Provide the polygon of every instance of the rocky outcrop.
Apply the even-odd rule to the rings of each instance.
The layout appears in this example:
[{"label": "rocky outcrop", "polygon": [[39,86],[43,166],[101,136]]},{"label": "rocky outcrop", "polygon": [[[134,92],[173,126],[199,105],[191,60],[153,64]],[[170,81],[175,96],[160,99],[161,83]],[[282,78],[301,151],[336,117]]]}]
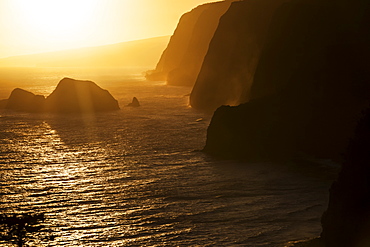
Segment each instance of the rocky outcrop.
[{"label": "rocky outcrop", "polygon": [[322,218],[322,223],[323,231],[321,237],[327,247],[346,247],[350,246],[359,247],[365,247],[370,246],[370,153],[370,108],[368,108],[358,125],[354,136],[352,139],[346,154],[346,159],[342,167],[338,180],[334,182],[330,190],[330,198],[328,208]]},{"label": "rocky outcrop", "polygon": [[69,78],[64,78],[59,83],[54,91],[45,99],[45,97],[41,95],[37,95],[22,89],[17,88],[13,90],[9,98],[1,102],[5,105],[5,109],[26,112],[41,112],[64,113],[88,113],[97,112],[118,110],[120,109],[118,103],[108,91],[101,88],[92,81],[86,81],[76,80]]},{"label": "rocky outcrop", "polygon": [[36,95],[28,91],[18,88],[17,88],[12,91],[10,96],[6,102],[5,109],[18,111],[31,112],[40,112],[44,111],[45,97],[41,95]]},{"label": "rocky outcrop", "polygon": [[227,12],[221,17],[219,25],[209,46],[208,52],[205,58],[190,97],[190,103],[192,107],[199,109],[213,111],[218,107],[222,105],[237,105],[249,99],[249,92],[253,82],[255,71],[260,59],[261,53],[264,47],[270,24],[275,10],[288,0],[250,0],[244,1],[233,2]]},{"label": "rocky outcrop", "polygon": [[219,107],[214,114],[207,131],[207,139],[204,151],[211,154],[225,158],[242,158],[251,161],[257,160],[285,158],[291,155],[295,147],[292,138],[294,132],[299,132],[291,129],[292,125],[286,125],[282,116],[282,108],[278,106],[279,100],[278,98],[256,100],[236,107],[226,106]]},{"label": "rocky outcrop", "polygon": [[46,111],[50,112],[65,113],[71,113],[78,112],[84,113],[106,111],[118,110],[119,108],[118,103],[108,91],[101,88],[92,81],[86,81],[76,80],[69,78],[63,78],[59,83],[56,88],[46,99]]},{"label": "rocky outcrop", "polygon": [[132,102],[127,105],[129,107],[139,107],[140,105],[140,104],[137,98],[135,97],[133,97]]},{"label": "rocky outcrop", "polygon": [[184,14],[181,18],[177,27],[168,45],[158,63],[155,70],[151,71],[148,71],[146,77],[150,80],[166,80],[169,85],[180,85],[193,86],[203,61],[204,57],[207,52],[210,41],[211,40],[218,25],[219,19],[229,7],[232,0],[227,0],[222,2],[210,3],[201,5],[189,12]]},{"label": "rocky outcrop", "polygon": [[[366,24],[369,17],[365,2],[360,1],[348,3],[319,2],[308,1],[294,1],[281,5],[274,14],[265,44],[258,63],[249,95],[250,101],[238,107],[222,107],[216,111],[209,127],[205,151],[213,154],[250,159],[264,159],[287,158],[302,154],[339,160],[352,135],[361,112],[370,102],[370,76],[368,66],[370,35]],[[224,65],[226,61],[218,61]]]}]

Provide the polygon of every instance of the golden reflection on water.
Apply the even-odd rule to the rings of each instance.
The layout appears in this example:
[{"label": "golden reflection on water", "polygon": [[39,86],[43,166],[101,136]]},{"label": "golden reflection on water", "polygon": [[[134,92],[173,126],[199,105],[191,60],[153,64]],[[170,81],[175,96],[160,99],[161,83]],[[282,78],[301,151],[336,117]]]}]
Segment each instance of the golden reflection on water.
[{"label": "golden reflection on water", "polygon": [[[166,245],[197,246],[217,246],[220,242],[229,247],[239,243],[243,246],[256,246],[260,243],[281,243],[289,239],[299,239],[314,236],[321,231],[319,218],[326,206],[323,202],[332,180],[322,180],[315,177],[307,177],[271,164],[247,164],[219,163],[193,150],[202,148],[209,120],[195,121],[206,116],[187,107],[184,96],[189,90],[177,87],[149,86],[145,84],[144,91],[134,93],[143,103],[143,107],[138,109],[126,109],[113,113],[74,116],[37,115],[1,113],[0,124],[0,163],[4,162],[0,171],[1,212],[12,213],[45,213],[46,219],[45,225],[56,235],[55,241],[43,244],[53,246],[161,246]],[[119,98],[132,99],[132,91],[122,88]],[[179,97],[156,96],[168,90]],[[286,226],[294,226],[294,233]],[[121,106],[127,102],[120,101]]]},{"label": "golden reflection on water", "polygon": [[[8,200],[14,202],[18,202],[18,206],[11,211],[22,212],[26,208],[32,205],[34,210],[48,210],[48,217],[52,219],[46,224],[52,227],[59,225],[60,229],[58,233],[59,244],[66,243],[78,245],[79,239],[96,237],[96,231],[101,231],[100,226],[104,221],[104,230],[108,234],[116,225],[115,221],[109,222],[107,213],[103,211],[97,213],[105,203],[103,198],[96,196],[104,190],[104,181],[100,181],[98,168],[104,164],[105,156],[108,152],[101,145],[98,151],[87,147],[71,147],[66,145],[58,133],[44,120],[39,124],[32,126],[25,122],[16,131],[18,135],[23,136],[21,143],[13,143],[11,152],[27,155],[27,164],[19,164],[19,166],[28,165],[27,169],[15,169],[13,182],[18,189],[18,194],[13,191],[3,191],[9,193]],[[84,116],[80,130],[87,139],[93,138],[90,130],[94,128],[94,116]],[[95,215],[91,219],[91,213]]]}]

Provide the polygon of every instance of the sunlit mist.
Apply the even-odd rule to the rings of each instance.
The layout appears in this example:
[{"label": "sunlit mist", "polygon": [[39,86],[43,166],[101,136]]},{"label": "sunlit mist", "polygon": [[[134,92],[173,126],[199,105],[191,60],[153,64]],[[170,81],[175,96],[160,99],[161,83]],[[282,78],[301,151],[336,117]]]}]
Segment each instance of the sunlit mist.
[{"label": "sunlit mist", "polygon": [[181,15],[185,12],[190,10],[198,5],[210,1],[204,0],[189,0],[183,1],[161,0],[0,0],[0,31],[1,35],[0,48],[0,57],[66,49],[109,44],[172,34]]}]

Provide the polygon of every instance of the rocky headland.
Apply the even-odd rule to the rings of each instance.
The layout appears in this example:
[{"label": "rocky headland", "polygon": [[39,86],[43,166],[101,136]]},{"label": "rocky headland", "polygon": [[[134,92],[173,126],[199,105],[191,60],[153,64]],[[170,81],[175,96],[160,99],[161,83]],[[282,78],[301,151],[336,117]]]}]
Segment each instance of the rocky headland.
[{"label": "rocky headland", "polygon": [[245,102],[249,99],[249,93],[254,80],[255,72],[261,57],[275,12],[287,0],[250,0],[233,2],[228,10],[220,19],[219,24],[212,39],[190,96],[190,103],[193,108],[209,111],[213,111],[218,107],[222,105],[236,105]]},{"label": "rocky headland", "polygon": [[323,232],[321,238],[310,243],[314,245],[349,247],[351,246],[362,247],[370,246],[370,155],[370,113],[368,109],[370,102],[370,67],[369,63],[370,51],[370,6],[366,0],[346,1],[290,0],[286,1],[254,0],[234,1],[220,20],[204,57],[190,97],[190,106],[205,111],[215,111],[207,133],[205,152],[219,157],[257,161],[272,160],[286,160],[298,158],[331,159],[342,163],[343,167],[338,179],[331,188],[329,207],[322,219]]},{"label": "rocky headland", "polygon": [[201,5],[189,12],[184,14],[181,18],[176,29],[173,34],[167,47],[164,51],[155,69],[147,72],[146,77],[148,80],[159,81],[166,81],[170,85],[193,86],[202,65],[203,59],[207,52],[209,44],[218,25],[220,17],[226,12],[233,0],[228,0],[226,1],[218,2]]},{"label": "rocky headland", "polygon": [[[366,26],[369,15],[364,2],[343,2],[297,0],[283,3],[273,11],[271,20],[251,82],[240,80],[245,84],[234,87],[229,77],[214,76],[206,83],[208,90],[201,94],[193,94],[198,88],[195,84],[191,98],[197,108],[208,110],[213,109],[219,104],[227,103],[230,98],[228,92],[236,91],[249,97],[244,98],[247,102],[239,106],[221,106],[215,113],[208,130],[207,142],[204,150],[209,153],[222,156],[246,159],[287,159],[302,155],[340,160],[362,112],[370,104],[370,73],[368,60],[370,56],[369,39],[369,30]],[[211,59],[215,64],[223,65],[241,60],[239,52],[227,59]],[[239,5],[240,16],[250,7],[250,1],[234,2],[227,12],[234,11],[233,6]],[[243,71],[249,70],[245,62],[241,67],[234,71],[236,78]],[[211,47],[202,66],[206,67],[207,56],[217,56]],[[220,22],[219,29],[226,17],[226,13]],[[210,69],[215,75],[219,70]],[[202,76],[201,70],[197,83]],[[270,6],[268,0],[265,5]],[[238,18],[236,14],[232,18]]]}]

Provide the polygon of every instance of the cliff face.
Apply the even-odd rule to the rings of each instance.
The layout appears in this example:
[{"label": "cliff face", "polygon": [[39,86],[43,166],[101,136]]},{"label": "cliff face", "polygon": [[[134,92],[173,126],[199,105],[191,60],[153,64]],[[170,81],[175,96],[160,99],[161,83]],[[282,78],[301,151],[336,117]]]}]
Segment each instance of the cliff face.
[{"label": "cliff face", "polygon": [[210,40],[211,40],[218,25],[219,19],[226,11],[229,7],[232,0],[227,0],[227,1],[205,4],[198,7],[187,13],[182,16],[176,29],[168,45],[158,63],[155,70],[147,72],[147,79],[152,80],[166,80],[168,84],[175,85],[183,85],[190,86],[194,85],[195,80],[198,74],[205,55],[207,52]]},{"label": "cliff face", "polygon": [[[328,158],[344,162],[338,180],[331,186],[329,206],[322,218],[323,231],[321,239],[327,247],[370,247],[370,108],[370,66],[369,62],[370,52],[370,31],[368,27],[370,20],[369,4],[365,1],[303,1],[295,0],[281,5],[274,13],[255,71],[251,86],[241,87],[249,89],[248,102],[237,106],[221,106],[215,112],[208,130],[205,151],[214,155],[251,160],[284,160],[308,155],[318,158]],[[198,98],[204,95],[197,95],[196,106],[203,109],[211,108],[223,103],[227,103],[231,95],[227,89],[222,89],[227,95],[223,101],[216,102],[219,84],[214,88],[207,82],[208,91],[217,95],[210,97],[210,106],[207,105],[207,97],[203,102]],[[215,62],[224,66],[231,62],[224,58]],[[233,86],[231,82],[223,81],[228,86]],[[239,59],[237,54],[229,59]],[[208,54],[203,65],[206,66]],[[197,82],[201,79],[202,70]]]},{"label": "cliff face", "polygon": [[323,215],[322,220],[323,231],[321,236],[327,247],[345,247],[349,246],[360,247],[370,246],[370,153],[370,108],[368,108],[358,125],[354,136],[352,139],[346,154],[346,159],[342,167],[338,180],[334,182],[330,190],[330,197],[328,209]]},{"label": "cliff face", "polygon": [[[236,105],[261,97],[273,94],[285,87],[290,81],[312,80],[318,88],[319,81],[329,80],[333,83],[331,88],[339,92],[343,88],[334,85],[336,79],[345,80],[353,76],[350,71],[346,73],[345,78],[334,78],[335,70],[347,70],[346,65],[354,61],[364,68],[364,64],[354,59],[365,59],[360,54],[356,54],[347,61],[343,59],[335,59],[342,57],[342,51],[349,53],[360,53],[354,42],[359,23],[365,14],[361,8],[367,9],[365,1],[356,1],[352,3],[345,1],[332,2],[328,1],[305,0],[289,1],[250,0],[248,1],[234,2],[223,16],[212,40],[190,97],[191,106],[198,109],[209,111],[213,111],[222,105]],[[328,69],[332,70],[325,75],[321,72]],[[336,65],[329,66],[330,58]],[[364,41],[364,37],[359,37]]]},{"label": "cliff face", "polygon": [[190,97],[190,103],[192,107],[204,110],[213,110],[222,105],[237,105],[248,100],[250,88],[253,82],[255,71],[260,59],[261,54],[265,43],[272,17],[276,9],[287,0],[247,0],[249,1],[234,2],[222,17],[212,40]]},{"label": "cliff face", "polygon": [[[215,154],[249,159],[278,158],[287,158],[302,153],[318,157],[339,159],[347,144],[362,110],[370,103],[370,81],[368,57],[370,56],[368,22],[368,8],[365,2],[335,3],[307,1],[293,1],[282,5],[274,13],[265,43],[258,63],[249,95],[251,101],[238,107],[222,107],[216,111],[209,127],[205,151]],[[225,64],[224,60],[219,63]]]}]

